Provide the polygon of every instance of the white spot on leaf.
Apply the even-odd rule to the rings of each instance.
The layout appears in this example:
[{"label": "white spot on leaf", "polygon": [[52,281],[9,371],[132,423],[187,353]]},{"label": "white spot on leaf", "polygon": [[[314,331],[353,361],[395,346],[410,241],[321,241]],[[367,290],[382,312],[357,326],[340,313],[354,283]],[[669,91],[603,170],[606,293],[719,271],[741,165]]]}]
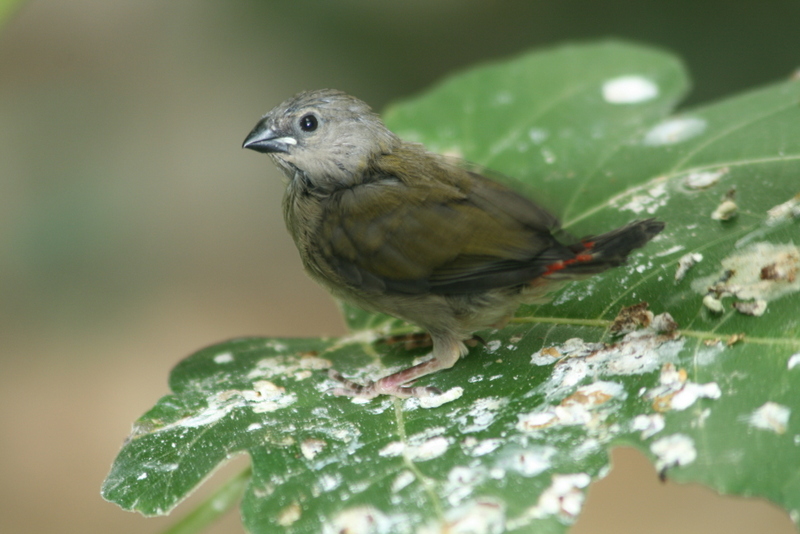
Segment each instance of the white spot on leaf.
[{"label": "white spot on leaf", "polygon": [[678,262],[678,267],[674,277],[676,282],[680,282],[691,268],[698,263],[703,260],[703,255],[699,253],[687,253],[680,258]]},{"label": "white spot on leaf", "polygon": [[313,489],[316,494],[326,493],[332,491],[339,487],[342,481],[342,475],[338,474],[325,474],[321,475],[317,478]]},{"label": "white spot on leaf", "polygon": [[563,356],[554,367],[550,377],[542,386],[533,390],[533,393],[544,392],[548,400],[564,398],[570,390],[589,376],[596,377],[616,375],[636,375],[654,371],[666,362],[675,361],[684,342],[674,328],[661,334],[655,327],[664,324],[670,324],[676,326],[674,320],[667,318],[668,314],[660,314],[654,318],[650,327],[628,333],[617,342],[610,345],[602,343],[588,343],[578,338],[571,339],[554,348]]},{"label": "white spot on leaf", "polygon": [[294,403],[298,399],[295,393],[286,393],[286,389],[266,380],[260,380],[253,383],[253,390],[242,390],[241,394],[255,413],[265,413],[275,411],[286,407]]},{"label": "white spot on leaf", "polygon": [[649,438],[664,429],[665,425],[664,417],[660,414],[649,414],[651,415],[640,414],[635,417],[632,422],[631,429],[637,431],[641,431],[641,439],[644,440]]},{"label": "white spot on leaf", "polygon": [[617,207],[622,210],[627,210],[637,214],[645,212],[649,214],[653,214],[661,207],[665,206],[670,197],[666,193],[666,184],[662,182],[651,187],[646,194],[634,194],[625,204],[619,205],[623,198],[628,198],[628,195],[622,195],[621,197],[612,199],[611,205]]},{"label": "white spot on leaf", "polygon": [[785,221],[791,220],[793,218],[800,218],[800,192],[791,199],[781,204],[775,206],[767,211],[766,225],[773,226]]},{"label": "white spot on leaf", "polygon": [[325,441],[317,439],[312,438],[308,438],[303,441],[300,446],[302,454],[306,459],[311,460],[325,448],[327,444]]},{"label": "white spot on leaf", "polygon": [[767,308],[767,301],[760,299],[756,299],[751,301],[734,301],[732,307],[742,314],[754,316],[762,316],[765,312]]},{"label": "white spot on leaf", "polygon": [[412,460],[425,461],[441,456],[448,450],[449,443],[446,437],[439,437],[433,438],[410,450],[408,450],[407,454]]},{"label": "white spot on leaf", "polygon": [[506,531],[505,510],[503,504],[492,499],[482,498],[464,504],[459,507],[445,511],[444,524],[436,523],[427,525],[419,530],[417,534],[500,534]]},{"label": "white spot on leaf", "polygon": [[625,391],[619,383],[598,381],[579,388],[571,395],[562,400],[559,405],[518,416],[519,420],[516,426],[520,431],[529,431],[556,425],[570,426],[575,425],[585,425],[594,427],[609,414],[597,408],[614,398],[625,399]]},{"label": "white spot on leaf", "polygon": [[508,91],[501,91],[494,95],[493,103],[496,105],[507,105],[513,103],[514,99],[513,94]]},{"label": "white spot on leaf", "polygon": [[699,398],[718,399],[721,395],[721,391],[718,385],[714,382],[703,384],[699,384],[692,382],[688,382],[672,397],[671,404],[671,409],[680,411],[684,410],[695,403]]},{"label": "white spot on leaf", "polygon": [[467,413],[456,418],[456,420],[460,425],[460,431],[463,433],[472,433],[482,431],[489,427],[494,421],[499,410],[503,408],[508,403],[507,399],[494,397],[486,397],[475,400]]},{"label": "white spot on leaf", "polygon": [[155,429],[155,431],[165,431],[176,427],[193,428],[214,424],[236,409],[244,407],[246,403],[239,390],[227,390],[209,396],[206,400],[207,406],[199,411],[195,414],[181,419],[171,424]]},{"label": "white spot on leaf", "polygon": [[672,410],[681,411],[691,406],[700,398],[718,399],[721,395],[721,390],[715,381],[704,384],[699,384],[687,380],[687,372],[683,369],[677,369],[673,364],[669,363],[662,367],[658,386],[650,389],[645,393],[644,398],[652,401],[654,409],[660,412]]},{"label": "white spot on leaf", "polygon": [[711,214],[711,220],[727,221],[735,217],[738,213],[738,206],[732,199],[724,199]]},{"label": "white spot on leaf", "polygon": [[214,356],[213,361],[218,364],[221,364],[233,362],[234,360],[233,354],[229,352],[225,352]]},{"label": "white spot on leaf", "polygon": [[415,476],[412,472],[408,470],[404,470],[398,474],[392,483],[391,490],[393,493],[397,493],[409,485],[415,480]]},{"label": "white spot on leaf", "polygon": [[767,402],[751,414],[748,421],[754,427],[766,430],[770,430],[778,434],[785,433],[791,411],[789,407],[773,402]]},{"label": "white spot on leaf", "polygon": [[724,311],[724,307],[721,301],[715,296],[711,294],[706,294],[703,299],[702,302],[704,306],[714,313],[721,313]]},{"label": "white spot on leaf", "polygon": [[[403,455],[411,461],[426,461],[440,456],[446,452],[449,446],[449,440],[444,437],[441,436],[429,439],[419,444],[405,443],[399,441],[395,441],[388,444],[379,451],[379,455],[385,457],[393,457]],[[415,441],[411,439],[408,441]]]},{"label": "white spot on leaf", "polygon": [[383,513],[374,507],[366,505],[344,509],[340,512],[329,522],[324,523],[322,530],[323,534],[389,534],[392,532],[392,521]]},{"label": "white spot on leaf", "polygon": [[459,398],[463,395],[463,388],[458,386],[457,386],[439,395],[434,395],[423,397],[419,397],[419,405],[423,408],[435,408]]},{"label": "white spot on leaf", "polygon": [[718,183],[722,177],[726,175],[729,171],[729,167],[724,167],[716,170],[706,171],[698,171],[690,172],[684,179],[686,186],[692,189],[704,189],[712,186]]},{"label": "white spot on leaf", "polygon": [[486,344],[486,351],[490,353],[492,353],[498,350],[502,344],[503,343],[499,340],[492,340],[487,343]]},{"label": "white spot on leaf", "polygon": [[467,498],[470,497],[476,485],[481,483],[486,477],[485,467],[480,466],[472,467],[460,466],[456,466],[448,473],[446,481],[444,485],[443,492],[451,506],[456,506]]},{"label": "white spot on leaf", "polygon": [[616,104],[631,104],[643,102],[654,99],[658,96],[659,92],[658,86],[651,80],[639,75],[628,75],[619,77],[606,81],[602,87],[602,93],[604,100],[609,103]]},{"label": "white spot on leaf", "polygon": [[302,514],[302,509],[297,502],[294,502],[283,508],[279,513],[277,519],[277,523],[281,526],[287,527],[299,520]]},{"label": "white spot on leaf", "polygon": [[541,151],[542,157],[545,163],[549,165],[555,163],[557,159],[555,154],[551,150],[547,148],[542,148]]},{"label": "white spot on leaf", "polygon": [[405,443],[398,441],[393,441],[388,444],[381,449],[378,454],[383,457],[395,457],[401,455],[405,449]]},{"label": "white spot on leaf", "polygon": [[656,146],[674,144],[682,142],[701,134],[705,131],[707,124],[705,120],[697,117],[675,117],[667,120],[655,126],[646,134],[643,141],[645,145]]},{"label": "white spot on leaf", "polygon": [[526,516],[538,519],[550,516],[557,515],[568,522],[572,522],[580,512],[584,501],[584,490],[592,480],[587,473],[576,473],[574,474],[561,474],[553,475],[551,485],[540,495],[537,505],[526,512]]},{"label": "white spot on leaf", "polygon": [[533,127],[528,131],[528,135],[530,139],[533,143],[538,145],[544,142],[549,136],[549,132],[541,128],[537,128]]},{"label": "white spot on leaf", "polygon": [[468,449],[468,454],[475,456],[481,456],[492,452],[501,446],[503,442],[501,439],[492,438],[488,438],[475,443]]},{"label": "white spot on leaf", "polygon": [[792,244],[774,244],[766,242],[759,242],[751,245],[721,260],[721,270],[716,274],[694,281],[691,285],[692,289],[701,294],[707,295],[703,303],[712,310],[722,309],[722,305],[711,302],[712,299],[718,300],[727,296],[733,296],[741,300],[759,300],[769,301],[800,290],[800,250]]},{"label": "white spot on leaf", "polygon": [[650,449],[653,454],[657,456],[656,467],[659,472],[665,469],[676,466],[684,466],[694,462],[697,456],[697,452],[692,439],[684,434],[674,434],[660,439],[652,443]]},{"label": "white spot on leaf", "polygon": [[551,467],[551,458],[556,455],[557,451],[554,447],[544,446],[545,447],[513,448],[507,451],[503,451],[498,461],[498,466],[507,471],[510,471],[526,477],[533,477],[543,472]]},{"label": "white spot on leaf", "polygon": [[[306,378],[311,375],[307,371],[327,369],[333,365],[331,361],[312,354],[301,354],[286,356],[276,356],[260,360],[248,374],[248,379],[263,378],[271,378],[277,376],[292,376],[297,380],[301,380]],[[286,350],[287,346],[279,345],[282,350]]]},{"label": "white spot on leaf", "polygon": [[653,257],[663,257],[671,255],[675,253],[679,252],[685,248],[684,246],[680,245],[675,245],[667,249],[653,254]]}]

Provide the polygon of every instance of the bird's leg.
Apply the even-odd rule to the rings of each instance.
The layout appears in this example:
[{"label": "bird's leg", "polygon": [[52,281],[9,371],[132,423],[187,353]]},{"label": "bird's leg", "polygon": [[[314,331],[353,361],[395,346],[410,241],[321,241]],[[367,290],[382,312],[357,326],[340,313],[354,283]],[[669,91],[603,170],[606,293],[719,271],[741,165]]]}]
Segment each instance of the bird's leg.
[{"label": "bird's leg", "polygon": [[408,351],[424,347],[428,347],[432,345],[432,336],[426,332],[413,332],[411,333],[386,336],[378,340],[381,343],[389,345],[402,344],[403,348]]},{"label": "bird's leg", "polygon": [[485,346],[486,342],[482,337],[476,334],[472,334],[474,335],[469,339],[464,342],[468,347]]},{"label": "bird's leg", "polygon": [[[404,350],[410,351],[416,349],[431,346],[433,342],[430,334],[426,332],[412,332],[412,333],[393,335],[382,337],[377,342],[389,345],[402,344]],[[477,335],[473,335],[470,339],[465,340],[464,343],[469,347],[475,347],[479,345],[486,345],[486,341],[481,337]]]},{"label": "bird's leg", "polygon": [[440,395],[440,390],[434,387],[420,386],[414,387],[412,383],[421,377],[453,366],[461,356],[466,354],[467,349],[463,342],[446,338],[438,338],[433,336],[433,357],[429,360],[392,374],[375,381],[362,385],[345,378],[335,370],[329,370],[329,376],[343,385],[330,390],[335,395],[370,399],[383,394],[396,396],[401,398]]}]

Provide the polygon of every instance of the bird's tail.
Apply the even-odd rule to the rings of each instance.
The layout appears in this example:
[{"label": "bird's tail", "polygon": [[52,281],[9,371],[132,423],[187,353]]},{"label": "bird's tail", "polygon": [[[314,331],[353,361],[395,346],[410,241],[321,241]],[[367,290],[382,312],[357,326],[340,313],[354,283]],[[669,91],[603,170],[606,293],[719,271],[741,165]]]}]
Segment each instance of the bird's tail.
[{"label": "bird's tail", "polygon": [[542,275],[552,279],[568,278],[573,279],[598,273],[625,263],[628,256],[633,250],[643,246],[664,229],[665,223],[652,219],[633,222],[627,225],[598,236],[585,237],[575,244],[568,247],[575,253],[574,258],[562,260],[549,265],[547,271]]}]

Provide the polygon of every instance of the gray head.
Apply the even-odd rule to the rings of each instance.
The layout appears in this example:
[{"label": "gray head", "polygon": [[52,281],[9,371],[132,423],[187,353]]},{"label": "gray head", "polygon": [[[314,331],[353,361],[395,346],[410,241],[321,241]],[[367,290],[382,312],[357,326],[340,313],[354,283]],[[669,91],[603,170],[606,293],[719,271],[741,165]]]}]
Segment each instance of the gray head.
[{"label": "gray head", "polygon": [[265,115],[245,139],[243,147],[269,154],[290,179],[295,178],[298,172],[315,186],[325,189],[332,187],[357,183],[371,160],[380,155],[390,152],[399,139],[386,128],[378,116],[363,102],[340,91],[324,89],[300,93],[280,104]]}]

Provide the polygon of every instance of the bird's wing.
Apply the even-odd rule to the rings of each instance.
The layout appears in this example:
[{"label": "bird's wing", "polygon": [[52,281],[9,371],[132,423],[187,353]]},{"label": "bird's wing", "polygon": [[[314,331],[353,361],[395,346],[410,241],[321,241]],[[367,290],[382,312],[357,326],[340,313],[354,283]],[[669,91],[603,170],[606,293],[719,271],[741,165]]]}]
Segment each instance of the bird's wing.
[{"label": "bird's wing", "polygon": [[551,236],[550,230],[557,227],[557,222],[549,213],[505,187],[468,171],[447,169],[447,180],[404,181],[393,175],[382,175],[357,186],[338,191],[328,199],[321,225],[319,247],[324,258],[349,284],[381,292],[414,294],[428,292],[447,294],[476,292],[494,288],[518,285],[544,272],[548,263],[573,254]]}]

